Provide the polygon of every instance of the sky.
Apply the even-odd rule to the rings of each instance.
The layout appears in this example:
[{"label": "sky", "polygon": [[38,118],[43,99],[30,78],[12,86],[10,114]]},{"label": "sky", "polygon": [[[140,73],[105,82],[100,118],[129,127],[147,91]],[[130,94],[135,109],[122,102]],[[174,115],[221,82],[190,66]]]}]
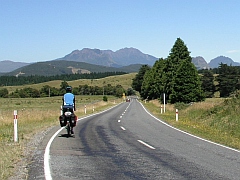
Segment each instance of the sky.
[{"label": "sky", "polygon": [[86,48],[116,51],[126,47],[138,48],[142,52],[160,58],[167,58],[177,38],[181,38],[189,50],[192,57],[201,56],[208,62],[213,59],[219,56],[225,56],[230,58],[236,62],[240,62],[240,0],[0,0],[0,61],[7,60],[18,62],[36,62],[52,60],[63,57],[76,49],[80,50]]}]

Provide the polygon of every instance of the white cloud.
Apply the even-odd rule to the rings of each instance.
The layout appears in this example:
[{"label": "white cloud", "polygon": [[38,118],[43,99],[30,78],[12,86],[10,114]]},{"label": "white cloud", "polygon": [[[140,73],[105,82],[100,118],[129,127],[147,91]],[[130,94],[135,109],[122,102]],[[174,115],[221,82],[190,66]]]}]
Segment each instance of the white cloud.
[{"label": "white cloud", "polygon": [[231,50],[227,51],[227,53],[236,53],[240,52],[240,50]]}]

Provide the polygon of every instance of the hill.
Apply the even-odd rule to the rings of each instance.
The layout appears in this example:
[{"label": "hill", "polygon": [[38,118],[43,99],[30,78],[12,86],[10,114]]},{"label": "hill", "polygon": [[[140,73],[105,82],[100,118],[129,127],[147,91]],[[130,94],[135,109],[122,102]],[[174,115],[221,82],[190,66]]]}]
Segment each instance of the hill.
[{"label": "hill", "polygon": [[231,58],[223,56],[218,56],[220,57],[217,57],[211,60],[209,64],[210,68],[217,68],[221,63],[226,64],[230,66],[230,65],[235,66],[240,66],[240,63],[234,62]]},{"label": "hill", "polygon": [[11,76],[28,76],[32,75],[49,76],[59,75],[66,74],[74,74],[78,73],[80,74],[84,73],[99,72],[127,72],[125,73],[137,72],[141,66],[142,65],[138,64],[128,66],[124,66],[119,68],[96,65],[83,62],[77,62],[61,60],[53,60],[55,61],[50,61],[34,63],[27,66],[22,67],[13,71],[9,73],[5,73],[4,75]]},{"label": "hill", "polygon": [[198,57],[194,57],[192,58],[192,62],[198,70],[201,69],[209,69],[209,65],[208,64],[203,57],[199,56]]},{"label": "hill", "polygon": [[0,61],[0,73],[5,73],[13,71],[18,68],[29,65],[30,63],[19,62],[15,62],[8,60],[3,60],[5,61]]}]

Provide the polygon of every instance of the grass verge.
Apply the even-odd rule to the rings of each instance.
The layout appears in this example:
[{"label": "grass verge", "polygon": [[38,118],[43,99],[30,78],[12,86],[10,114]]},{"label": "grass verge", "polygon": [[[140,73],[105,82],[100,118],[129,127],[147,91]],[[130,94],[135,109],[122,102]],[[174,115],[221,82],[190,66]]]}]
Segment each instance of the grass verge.
[{"label": "grass verge", "polygon": [[176,113],[177,105],[166,104],[166,112],[161,114],[161,109],[160,111],[161,104],[156,100],[148,102],[143,104],[151,113],[160,119],[173,126],[180,129],[190,133],[214,142],[222,144],[236,149],[240,149],[240,122],[239,115],[238,111],[240,103],[240,99],[235,98],[231,99],[212,98],[207,100],[204,102],[194,103],[190,105],[185,106],[178,109],[178,121],[176,121]]}]

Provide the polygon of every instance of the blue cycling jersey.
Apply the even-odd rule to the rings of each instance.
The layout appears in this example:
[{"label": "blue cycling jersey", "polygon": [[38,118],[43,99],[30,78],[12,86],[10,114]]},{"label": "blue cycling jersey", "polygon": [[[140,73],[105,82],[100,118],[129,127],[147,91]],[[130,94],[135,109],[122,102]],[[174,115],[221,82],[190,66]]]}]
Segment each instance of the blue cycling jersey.
[{"label": "blue cycling jersey", "polygon": [[71,93],[68,93],[64,94],[64,98],[63,96],[64,100],[64,105],[69,105],[73,106],[74,104],[74,95]]}]

